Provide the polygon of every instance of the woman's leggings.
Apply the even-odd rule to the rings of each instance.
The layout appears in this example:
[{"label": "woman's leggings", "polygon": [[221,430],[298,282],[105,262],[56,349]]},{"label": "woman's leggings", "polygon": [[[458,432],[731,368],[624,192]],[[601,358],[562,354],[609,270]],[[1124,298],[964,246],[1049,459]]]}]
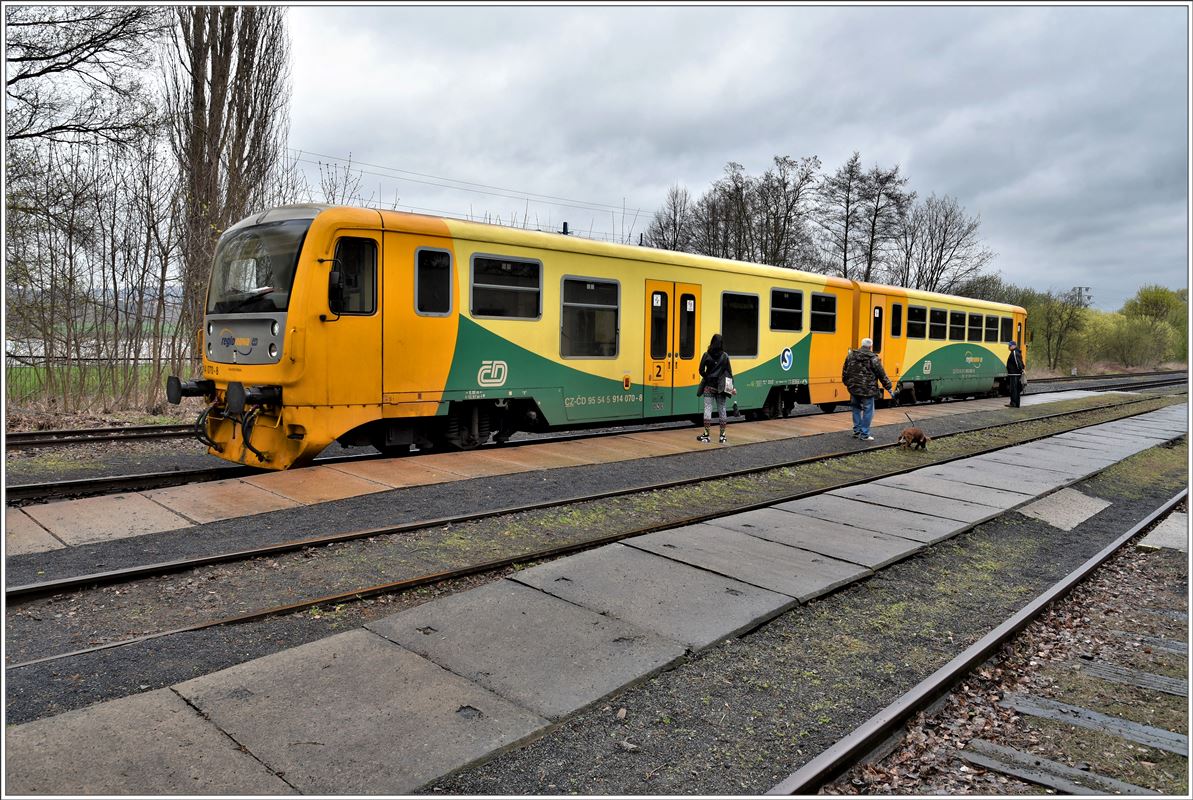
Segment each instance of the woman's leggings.
[{"label": "woman's leggings", "polygon": [[704,411],[703,416],[704,428],[711,427],[712,411],[713,404],[715,399],[717,408],[720,428],[724,429],[727,425],[726,402],[726,397],[718,393],[704,395]]}]

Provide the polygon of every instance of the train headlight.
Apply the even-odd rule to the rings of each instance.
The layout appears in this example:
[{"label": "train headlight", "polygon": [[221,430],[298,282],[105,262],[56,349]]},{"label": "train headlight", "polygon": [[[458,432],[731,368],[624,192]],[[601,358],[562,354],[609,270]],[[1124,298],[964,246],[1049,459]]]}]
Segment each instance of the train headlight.
[{"label": "train headlight", "polygon": [[268,353],[271,358],[277,358],[278,354],[278,350],[276,344],[270,343],[268,347]]},{"label": "train headlight", "polygon": [[[279,325],[277,321],[273,321],[271,325],[271,335],[275,337],[279,334]],[[270,354],[273,355],[273,353]]]},{"label": "train headlight", "polygon": [[213,333],[213,324],[209,322],[206,327],[206,332],[209,337],[214,334]]}]

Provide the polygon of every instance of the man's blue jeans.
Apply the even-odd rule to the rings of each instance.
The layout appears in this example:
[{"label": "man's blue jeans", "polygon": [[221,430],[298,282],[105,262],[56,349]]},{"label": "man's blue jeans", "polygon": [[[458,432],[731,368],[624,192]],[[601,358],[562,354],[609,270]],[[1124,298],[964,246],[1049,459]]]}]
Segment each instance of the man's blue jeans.
[{"label": "man's blue jeans", "polygon": [[852,395],[851,400],[851,406],[854,434],[864,437],[869,436],[870,428],[874,413],[875,397],[871,396],[860,396]]}]

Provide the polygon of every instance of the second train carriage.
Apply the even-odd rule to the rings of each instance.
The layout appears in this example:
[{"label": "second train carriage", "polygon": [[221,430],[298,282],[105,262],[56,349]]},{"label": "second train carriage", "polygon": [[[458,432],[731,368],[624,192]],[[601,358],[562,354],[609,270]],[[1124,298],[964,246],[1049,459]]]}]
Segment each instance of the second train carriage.
[{"label": "second train carriage", "polygon": [[279,208],[249,217],[226,231],[217,247],[202,333],[203,379],[169,381],[169,399],[203,395],[209,403],[196,428],[213,453],[232,461],[281,470],[308,461],[334,441],[399,452],[410,446],[468,448],[521,431],[628,421],[693,417],[703,408],[695,393],[701,356],[712,333],[720,332],[733,361],[739,406],[749,415],[776,416],[801,403],[830,408],[849,399],[839,377],[846,350],[868,335],[907,401],[998,391],[1004,378],[1005,342],[1024,339],[1024,309],[753,264],[400,212],[308,205]]}]

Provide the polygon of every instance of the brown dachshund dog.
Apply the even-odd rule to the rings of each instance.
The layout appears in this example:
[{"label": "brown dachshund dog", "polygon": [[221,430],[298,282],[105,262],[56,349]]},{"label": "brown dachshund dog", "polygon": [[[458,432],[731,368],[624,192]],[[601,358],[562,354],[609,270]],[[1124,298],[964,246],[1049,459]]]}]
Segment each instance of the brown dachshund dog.
[{"label": "brown dachshund dog", "polygon": [[932,440],[922,430],[916,427],[910,427],[903,430],[899,438],[899,446],[914,449],[926,450],[926,446]]}]

